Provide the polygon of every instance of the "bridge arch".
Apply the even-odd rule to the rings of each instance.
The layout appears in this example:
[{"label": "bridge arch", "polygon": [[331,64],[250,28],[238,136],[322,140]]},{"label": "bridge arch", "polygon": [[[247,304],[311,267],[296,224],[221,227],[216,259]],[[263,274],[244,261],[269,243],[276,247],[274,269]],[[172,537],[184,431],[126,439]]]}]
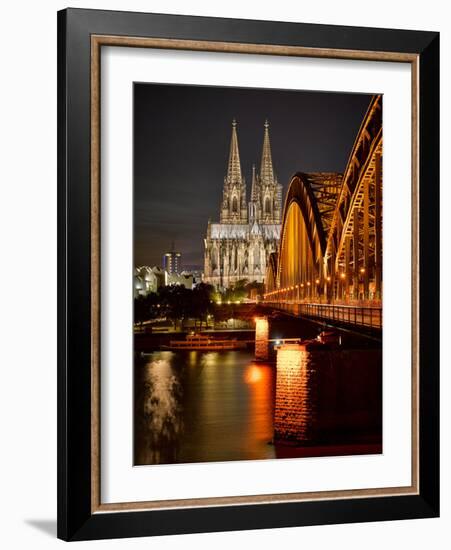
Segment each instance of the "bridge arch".
[{"label": "bridge arch", "polygon": [[[344,175],[323,173],[311,174],[297,173],[292,177],[285,200],[279,248],[273,264],[268,266],[266,300],[281,302],[311,301],[344,302],[349,303],[380,302],[382,294],[382,96],[377,95],[372,98],[352,148]],[[329,175],[333,185],[326,184]],[[326,193],[328,204],[323,203]],[[332,188],[332,192],[323,192]]]},{"label": "bridge arch", "polygon": [[265,288],[267,293],[272,293],[276,291],[277,287],[277,252],[271,252],[268,258],[267,266],[265,276]]},{"label": "bridge arch", "polygon": [[326,245],[326,239],[316,199],[306,173],[297,173],[292,177],[286,196],[283,212],[283,218],[277,263],[276,287],[283,298],[292,299],[300,299],[313,296],[317,293],[322,276],[323,259]]}]

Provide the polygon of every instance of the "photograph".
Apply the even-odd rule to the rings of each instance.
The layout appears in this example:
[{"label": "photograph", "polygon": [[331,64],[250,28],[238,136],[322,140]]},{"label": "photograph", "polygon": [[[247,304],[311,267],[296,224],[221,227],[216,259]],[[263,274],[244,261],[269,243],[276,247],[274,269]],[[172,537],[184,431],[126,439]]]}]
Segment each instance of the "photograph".
[{"label": "photograph", "polygon": [[133,302],[134,408],[134,466],[382,454],[382,410],[383,250],[382,95],[346,92],[229,87],[133,82],[133,271],[130,275],[130,298]]}]

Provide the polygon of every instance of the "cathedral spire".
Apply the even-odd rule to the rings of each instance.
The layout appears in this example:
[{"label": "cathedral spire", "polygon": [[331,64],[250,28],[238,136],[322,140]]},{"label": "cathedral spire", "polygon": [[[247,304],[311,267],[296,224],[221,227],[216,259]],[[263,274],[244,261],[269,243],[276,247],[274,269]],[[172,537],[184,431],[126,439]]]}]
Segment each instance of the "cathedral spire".
[{"label": "cathedral spire", "polygon": [[262,156],[261,164],[260,177],[263,184],[274,184],[274,173],[272,161],[271,148],[269,134],[269,124],[268,120],[265,120],[264,129],[264,136]]},{"label": "cathedral spire", "polygon": [[251,197],[251,201],[255,202],[258,201],[258,189],[257,187],[258,185],[256,177],[255,164],[253,164],[252,167],[252,176]]},{"label": "cathedral spire", "polygon": [[228,166],[227,179],[228,183],[242,183],[242,176],[238,142],[237,131],[237,123],[235,117],[232,122],[232,133]]}]

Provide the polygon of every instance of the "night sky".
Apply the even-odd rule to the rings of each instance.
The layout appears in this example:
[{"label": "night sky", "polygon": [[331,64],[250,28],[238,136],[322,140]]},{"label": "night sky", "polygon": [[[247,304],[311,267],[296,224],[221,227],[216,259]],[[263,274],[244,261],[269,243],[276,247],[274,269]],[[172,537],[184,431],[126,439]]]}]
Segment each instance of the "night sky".
[{"label": "night sky", "polygon": [[250,194],[252,163],[259,171],[265,118],[269,120],[274,170],[285,192],[291,176],[296,172],[334,171],[343,172],[356,135],[371,97],[365,94],[309,92],[135,83],[134,88],[134,243],[135,265],[161,265],[162,254],[170,249],[172,240],[181,253],[184,267],[203,266],[203,242],[208,220],[219,221],[219,210],[228,161],[232,118],[236,118],[242,170],[246,179],[248,198]]}]

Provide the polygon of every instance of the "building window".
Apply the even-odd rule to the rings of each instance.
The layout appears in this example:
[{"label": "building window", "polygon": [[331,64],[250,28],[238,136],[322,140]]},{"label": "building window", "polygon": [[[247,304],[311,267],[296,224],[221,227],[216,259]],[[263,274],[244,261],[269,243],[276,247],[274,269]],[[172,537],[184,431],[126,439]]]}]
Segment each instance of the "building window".
[{"label": "building window", "polygon": [[267,197],[266,196],[265,203],[265,212],[266,214],[270,214],[271,210],[270,205],[270,199]]}]

